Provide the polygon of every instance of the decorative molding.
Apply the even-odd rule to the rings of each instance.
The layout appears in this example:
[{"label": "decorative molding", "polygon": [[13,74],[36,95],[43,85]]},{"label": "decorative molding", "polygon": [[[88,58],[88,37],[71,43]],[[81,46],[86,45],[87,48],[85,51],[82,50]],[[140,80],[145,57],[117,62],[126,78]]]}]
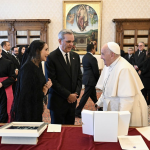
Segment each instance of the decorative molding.
[{"label": "decorative molding", "polygon": [[118,23],[127,22],[150,22],[150,18],[144,18],[146,19],[142,18],[144,19],[138,18],[134,19],[136,18],[131,19],[133,18],[129,19],[123,18],[125,19],[121,18],[123,19],[114,19],[111,21],[116,22],[120,22]]},{"label": "decorative molding", "polygon": [[3,19],[5,20],[0,20],[0,23],[10,23],[23,22],[40,22],[41,24],[41,22],[45,23],[49,23],[52,21],[49,19]]}]

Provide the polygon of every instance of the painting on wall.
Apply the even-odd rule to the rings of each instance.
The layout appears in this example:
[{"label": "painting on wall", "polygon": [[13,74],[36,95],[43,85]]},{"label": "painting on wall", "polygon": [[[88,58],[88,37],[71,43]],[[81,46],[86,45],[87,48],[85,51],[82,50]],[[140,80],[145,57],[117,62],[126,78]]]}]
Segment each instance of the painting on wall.
[{"label": "painting on wall", "polygon": [[79,54],[85,54],[86,52],[86,48],[88,44],[93,43],[96,51],[96,54],[100,54],[100,50],[101,34],[101,18],[102,6],[102,2],[100,1],[91,1],[93,2],[87,1],[78,1],[80,2],[74,1],[64,1],[63,6],[64,13],[63,14],[63,28],[66,29],[70,29],[73,31],[74,35],[75,38],[74,43],[72,50],[73,51],[77,52]]}]

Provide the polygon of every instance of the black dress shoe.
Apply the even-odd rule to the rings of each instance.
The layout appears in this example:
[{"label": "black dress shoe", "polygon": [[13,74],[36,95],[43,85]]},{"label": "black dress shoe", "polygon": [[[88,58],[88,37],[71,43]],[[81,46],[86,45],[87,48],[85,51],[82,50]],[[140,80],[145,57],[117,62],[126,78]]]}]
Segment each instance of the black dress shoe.
[{"label": "black dress shoe", "polygon": [[75,112],[75,115],[76,117],[81,118],[81,114],[76,114]]}]

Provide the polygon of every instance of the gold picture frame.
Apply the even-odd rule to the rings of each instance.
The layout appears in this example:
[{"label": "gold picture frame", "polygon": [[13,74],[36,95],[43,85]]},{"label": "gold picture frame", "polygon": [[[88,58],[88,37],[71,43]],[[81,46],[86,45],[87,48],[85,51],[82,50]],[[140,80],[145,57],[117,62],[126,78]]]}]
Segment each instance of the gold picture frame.
[{"label": "gold picture frame", "polygon": [[98,0],[92,1],[86,1],[82,0],[84,1],[63,1],[63,28],[66,29],[71,29],[73,32],[75,37],[74,46],[73,45],[72,51],[74,51],[81,55],[82,55],[86,54],[86,50],[87,44],[92,43],[93,43],[96,50],[96,54],[100,54],[101,41],[102,15],[102,1]]}]

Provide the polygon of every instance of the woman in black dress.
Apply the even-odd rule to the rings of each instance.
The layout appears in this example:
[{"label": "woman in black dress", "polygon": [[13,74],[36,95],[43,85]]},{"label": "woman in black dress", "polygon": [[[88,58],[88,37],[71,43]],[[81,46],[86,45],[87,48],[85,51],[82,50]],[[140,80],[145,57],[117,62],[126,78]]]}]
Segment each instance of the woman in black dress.
[{"label": "woman in black dress", "polygon": [[19,52],[17,56],[17,58],[19,59],[20,65],[22,63],[22,59],[23,55],[25,52],[25,47],[24,46],[20,46],[19,48]]},{"label": "woman in black dress", "polygon": [[42,70],[39,66],[40,62],[42,61],[46,61],[46,59],[49,53],[47,44],[45,42],[38,40],[34,40],[31,44],[29,48],[29,54],[27,60],[21,68],[20,71],[18,78],[14,100],[11,113],[11,121],[15,121],[34,122],[42,122],[43,104],[43,100],[46,95],[48,90],[52,85],[52,83],[50,79],[46,83],[46,80]]},{"label": "woman in black dress", "polygon": [[[138,66],[139,69],[138,74],[139,74],[141,79],[144,86],[144,89],[141,90],[143,91],[141,91],[143,95],[147,101],[147,105],[150,105],[150,49],[148,49],[146,59],[142,64]],[[148,95],[148,100],[147,98]]]}]

